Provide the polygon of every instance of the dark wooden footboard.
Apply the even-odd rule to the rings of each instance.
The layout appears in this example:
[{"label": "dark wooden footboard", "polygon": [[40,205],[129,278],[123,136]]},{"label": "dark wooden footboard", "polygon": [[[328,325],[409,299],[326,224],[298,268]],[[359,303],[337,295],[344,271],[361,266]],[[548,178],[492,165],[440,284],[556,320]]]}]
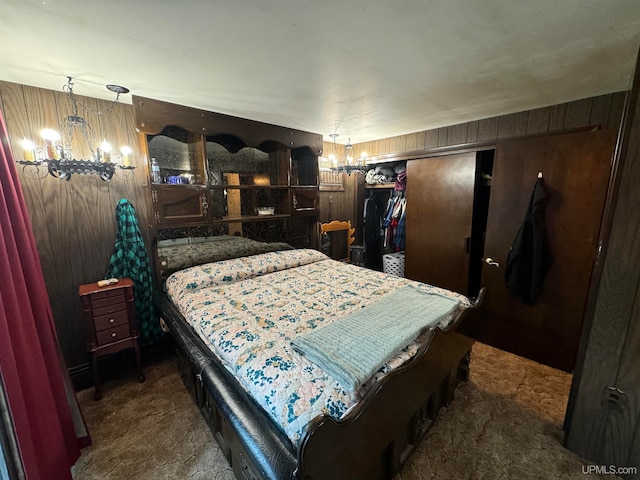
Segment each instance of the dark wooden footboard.
[{"label": "dark wooden footboard", "polygon": [[[306,480],[343,479],[389,479],[397,472],[434,421],[440,408],[450,403],[459,382],[467,379],[470,352],[473,340],[455,331],[455,327],[446,332],[436,328],[431,340],[410,362],[381,379],[346,417],[339,421],[327,416],[318,417],[312,421],[296,451],[284,434],[217,361],[204,344],[183,320],[173,305],[162,294],[157,294],[153,301],[176,341],[181,374],[238,479]],[[476,305],[482,301],[482,293]]]},{"label": "dark wooden footboard", "polygon": [[454,391],[459,382],[467,378],[469,356],[473,340],[452,331],[447,333],[437,330],[425,354],[399,370],[393,372],[382,385],[369,392],[363,401],[342,420],[337,421],[329,417],[316,418],[309,427],[308,434],[303,438],[298,453],[298,479],[334,479],[389,479],[397,472],[434,421],[440,408],[449,404],[453,398]]}]

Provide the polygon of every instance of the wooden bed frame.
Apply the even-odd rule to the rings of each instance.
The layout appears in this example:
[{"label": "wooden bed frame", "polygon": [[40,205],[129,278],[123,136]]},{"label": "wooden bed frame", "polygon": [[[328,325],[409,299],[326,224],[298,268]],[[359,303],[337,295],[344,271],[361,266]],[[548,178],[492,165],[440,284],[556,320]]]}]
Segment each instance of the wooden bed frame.
[{"label": "wooden bed frame", "polygon": [[484,288],[472,306],[464,312],[446,332],[437,328],[428,345],[423,346],[411,361],[386,376],[339,422],[328,416],[315,417],[296,450],[283,432],[245,392],[186,322],[173,304],[161,292],[156,292],[154,304],[164,326],[172,335],[177,344],[178,366],[183,380],[203,414],[224,454],[238,479],[274,480],[295,479],[307,480],[338,479],[388,479],[394,476],[433,423],[441,407],[449,405],[459,382],[467,379],[472,340],[456,331],[466,314],[482,303]]}]

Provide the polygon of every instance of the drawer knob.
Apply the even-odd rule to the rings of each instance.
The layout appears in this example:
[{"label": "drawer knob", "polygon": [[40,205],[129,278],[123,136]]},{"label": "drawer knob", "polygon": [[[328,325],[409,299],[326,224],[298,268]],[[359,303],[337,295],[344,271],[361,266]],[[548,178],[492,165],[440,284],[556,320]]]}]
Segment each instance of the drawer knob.
[{"label": "drawer knob", "polygon": [[109,323],[114,323],[115,322],[114,318],[110,318],[109,321]]},{"label": "drawer knob", "polygon": [[108,313],[113,313],[113,309],[111,308],[109,308],[108,311]]},{"label": "drawer knob", "polygon": [[116,331],[115,333],[114,331],[111,335],[111,337],[115,338],[117,335]]}]

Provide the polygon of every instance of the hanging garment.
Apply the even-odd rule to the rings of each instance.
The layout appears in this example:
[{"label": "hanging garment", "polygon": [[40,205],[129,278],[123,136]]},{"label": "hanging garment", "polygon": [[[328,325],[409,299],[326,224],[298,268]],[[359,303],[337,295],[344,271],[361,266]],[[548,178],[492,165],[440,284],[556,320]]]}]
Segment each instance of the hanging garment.
[{"label": "hanging garment", "polygon": [[159,339],[163,334],[152,304],[153,284],[150,265],[147,253],[139,228],[134,208],[128,200],[123,198],[117,203],[116,210],[117,232],[115,246],[105,278],[131,278],[134,284],[135,308],[140,331],[140,339],[142,344],[150,344]]},{"label": "hanging garment", "polygon": [[539,178],[535,184],[524,220],[514,239],[508,255],[505,271],[505,278],[507,289],[516,295],[526,304],[533,304],[542,290],[543,281],[551,262],[551,258],[547,242],[545,220],[545,209],[548,197],[543,178]]},{"label": "hanging garment", "polygon": [[380,208],[374,198],[369,198],[365,203],[365,209],[364,216],[365,220],[364,227],[364,239],[365,249],[374,246],[378,242],[381,237],[381,226],[382,218]]},{"label": "hanging garment", "polygon": [[406,236],[405,229],[406,205],[406,198],[401,198],[401,211],[398,218],[398,222],[394,232],[394,238],[393,242],[396,251],[401,251],[405,249],[405,240]]},{"label": "hanging garment", "polygon": [[392,236],[391,232],[392,226],[392,218],[395,205],[395,197],[392,193],[389,197],[385,211],[384,215],[384,219],[382,224],[383,230],[383,246],[385,249],[389,247]]}]

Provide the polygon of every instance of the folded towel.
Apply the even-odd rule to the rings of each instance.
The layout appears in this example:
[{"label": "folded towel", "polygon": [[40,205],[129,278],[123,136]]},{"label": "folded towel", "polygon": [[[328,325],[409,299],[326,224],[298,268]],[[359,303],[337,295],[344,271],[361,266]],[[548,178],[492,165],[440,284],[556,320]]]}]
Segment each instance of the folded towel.
[{"label": "folded towel", "polygon": [[293,348],[319,366],[333,377],[346,389],[355,390],[366,381],[398,352],[407,346],[426,328],[435,326],[445,317],[454,311],[461,304],[458,300],[435,293],[424,291],[411,286],[405,286],[373,303],[341,319],[314,330],[291,341]]}]

